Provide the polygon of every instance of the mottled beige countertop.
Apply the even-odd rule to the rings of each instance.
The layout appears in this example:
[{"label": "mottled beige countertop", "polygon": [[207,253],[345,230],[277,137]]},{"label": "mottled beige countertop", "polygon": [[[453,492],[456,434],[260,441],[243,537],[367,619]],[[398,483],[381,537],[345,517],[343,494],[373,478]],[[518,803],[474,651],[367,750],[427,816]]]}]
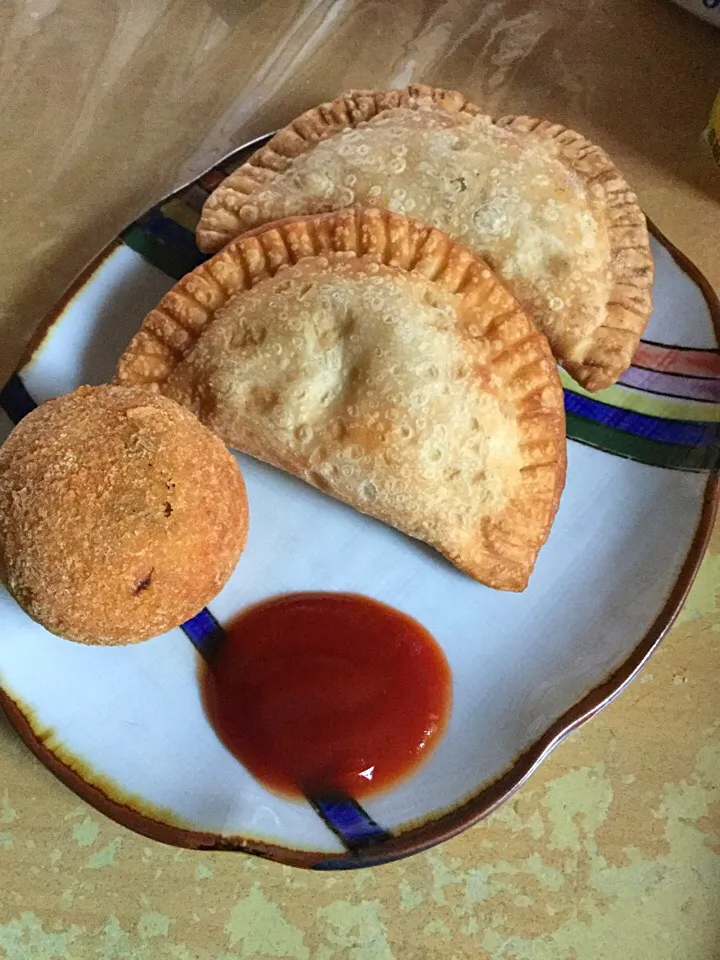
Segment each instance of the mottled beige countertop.
[{"label": "mottled beige countertop", "polygon": [[[11,370],[36,323],[86,261],[143,209],[228,150],[347,87],[400,85],[417,80],[461,89],[492,113],[524,112],[559,119],[597,139],[617,158],[657,225],[720,287],[720,178],[701,147],[700,134],[720,82],[720,34],[662,0],[303,0],[5,0],[0,6],[0,250],[0,383]],[[156,845],[119,827],[79,801],[32,757],[4,719],[0,719],[0,959],[41,960],[73,958],[198,960],[279,957],[324,960],[417,960],[436,957],[505,960],[719,960],[720,951],[720,537],[718,532],[681,618],[645,671],[616,702],[559,748],[514,798],[485,822],[438,849],[393,865],[349,874],[315,875],[232,854],[200,854]]]}]

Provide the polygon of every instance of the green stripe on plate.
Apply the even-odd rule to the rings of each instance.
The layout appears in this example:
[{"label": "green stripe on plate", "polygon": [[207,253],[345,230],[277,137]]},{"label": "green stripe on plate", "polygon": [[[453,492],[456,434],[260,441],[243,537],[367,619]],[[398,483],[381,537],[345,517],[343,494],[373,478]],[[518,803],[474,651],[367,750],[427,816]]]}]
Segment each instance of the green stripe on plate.
[{"label": "green stripe on plate", "polygon": [[164,243],[134,223],[122,233],[122,241],[151,264],[174,280],[179,280],[193,269],[197,264],[188,260],[183,254],[172,247]]},{"label": "green stripe on plate", "polygon": [[592,393],[582,388],[563,370],[559,370],[562,386],[574,393],[623,409],[654,416],[680,420],[692,420],[708,422],[720,422],[720,404],[716,404],[649,394],[617,384],[599,392]]},{"label": "green stripe on plate", "polygon": [[566,413],[567,437],[607,452],[650,465],[690,471],[704,471],[713,469],[717,461],[717,450],[714,446],[706,447],[692,447],[667,443],[634,435],[618,429],[607,426],[574,413]]}]

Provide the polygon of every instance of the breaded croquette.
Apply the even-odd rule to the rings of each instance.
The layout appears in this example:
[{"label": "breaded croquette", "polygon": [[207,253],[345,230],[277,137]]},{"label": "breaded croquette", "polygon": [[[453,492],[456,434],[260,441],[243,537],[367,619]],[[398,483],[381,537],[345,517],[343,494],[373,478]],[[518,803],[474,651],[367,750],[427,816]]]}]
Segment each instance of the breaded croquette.
[{"label": "breaded croquette", "polygon": [[226,583],[247,540],[248,509],[244,483],[236,462],[219,439],[177,403],[142,388],[80,387],[76,392],[45,403],[20,422],[0,450],[0,577],[14,598],[32,618],[57,635],[83,643],[113,645],[142,641],[173,628],[198,612]]}]

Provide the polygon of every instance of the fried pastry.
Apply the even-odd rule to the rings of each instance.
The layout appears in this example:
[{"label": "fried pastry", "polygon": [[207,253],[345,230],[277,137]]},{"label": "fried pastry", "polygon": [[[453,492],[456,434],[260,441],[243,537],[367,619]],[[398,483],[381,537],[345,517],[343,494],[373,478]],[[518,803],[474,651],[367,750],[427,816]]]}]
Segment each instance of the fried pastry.
[{"label": "fried pastry", "polygon": [[609,387],[628,367],[650,314],[653,270],[645,218],[632,191],[605,152],[562,125],[521,116],[492,120],[458,93],[421,86],[384,92],[357,91],[304,113],[226,179],[207,200],[196,233],[200,248],[213,253],[235,236],[278,218],[339,209],[355,203],[373,205],[419,218],[443,230],[484,258],[497,271],[548,338],[557,360],[588,390]]},{"label": "fried pastry", "polygon": [[140,388],[86,387],[40,406],[18,424],[0,450],[0,580],[31,617],[55,634],[84,643],[113,645],[141,641],[171,629],[198,612],[222,587],[234,568],[246,541],[248,514],[244,483],[234,457],[190,412],[166,398]]},{"label": "fried pastry", "polygon": [[376,209],[353,209],[276,223],[239,239],[181,280],[149,315],[119,362],[116,381],[153,387],[188,407],[229,445],[286,470],[360,510],[430,544],[477,580],[500,589],[523,590],[555,514],[565,475],[564,397],[548,342],[485,263],[443,233],[411,219]]}]

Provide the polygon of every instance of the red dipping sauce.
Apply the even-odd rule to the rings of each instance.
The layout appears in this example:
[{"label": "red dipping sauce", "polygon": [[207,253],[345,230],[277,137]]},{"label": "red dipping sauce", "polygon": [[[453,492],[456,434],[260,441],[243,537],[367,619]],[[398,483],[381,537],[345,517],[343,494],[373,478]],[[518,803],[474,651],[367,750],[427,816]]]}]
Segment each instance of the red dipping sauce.
[{"label": "red dipping sauce", "polygon": [[205,696],[210,719],[225,745],[257,779],[276,792],[293,797],[339,793],[359,798],[389,786],[415,769],[433,750],[444,731],[451,703],[451,673],[443,652],[429,633],[413,619],[385,605],[360,595],[332,593],[297,593],[276,598],[250,608],[232,623],[210,667],[205,671]]}]

